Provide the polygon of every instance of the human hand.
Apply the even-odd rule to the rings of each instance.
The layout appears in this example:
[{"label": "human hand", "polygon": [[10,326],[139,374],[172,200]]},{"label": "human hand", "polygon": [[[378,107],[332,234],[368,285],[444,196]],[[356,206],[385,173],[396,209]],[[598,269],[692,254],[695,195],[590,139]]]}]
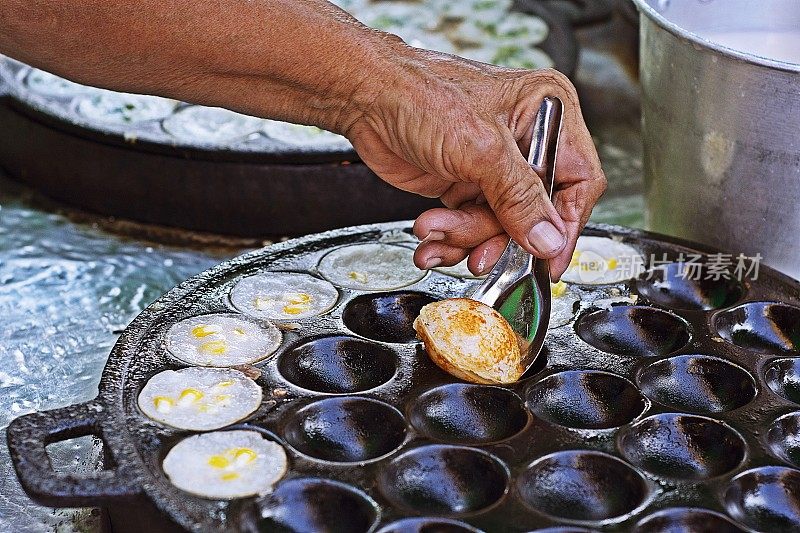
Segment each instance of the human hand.
[{"label": "human hand", "polygon": [[[455,264],[469,255],[468,267],[476,274],[487,273],[502,254],[509,236],[535,256],[550,259],[550,270],[554,281],[566,270],[579,235],[607,184],[594,146],[583,120],[575,89],[566,77],[554,70],[525,71],[501,68],[441,54],[401,46],[397,77],[385,81],[370,107],[344,131],[365,163],[383,179],[398,188],[428,197],[439,197],[445,207],[428,210],[415,221],[414,234],[423,241],[415,253],[415,264],[421,268]],[[564,108],[555,178],[554,202],[549,201],[543,185],[524,157],[530,146],[533,120],[545,96],[560,97]]]}]

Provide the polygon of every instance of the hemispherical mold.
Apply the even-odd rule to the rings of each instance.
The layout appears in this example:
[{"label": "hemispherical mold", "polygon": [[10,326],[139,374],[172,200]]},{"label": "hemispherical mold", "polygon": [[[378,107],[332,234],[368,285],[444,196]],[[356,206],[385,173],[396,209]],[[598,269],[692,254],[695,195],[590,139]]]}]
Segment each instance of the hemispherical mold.
[{"label": "hemispherical mold", "polygon": [[297,478],[282,482],[270,495],[257,502],[255,511],[245,518],[245,529],[249,531],[325,532],[348,533],[362,533],[372,530],[379,521],[379,513],[376,503],[360,490],[343,483],[326,479],[308,478]]},{"label": "hemispherical mold", "polygon": [[563,280],[568,283],[591,285],[597,285],[615,283],[628,279],[639,274],[645,262],[644,258],[637,248],[621,241],[617,237],[581,235],[578,240],[569,266],[562,276]]},{"label": "hemispherical mold", "polygon": [[212,313],[189,317],[173,324],[167,331],[165,338],[166,348],[172,356],[191,365],[200,366],[228,367],[258,362],[270,356],[279,349],[283,340],[282,332],[271,322],[258,322],[236,313]]},{"label": "hemispherical mold", "polygon": [[800,412],[793,412],[780,417],[770,426],[767,436],[767,444],[774,455],[783,460],[790,463],[795,466],[800,466]]},{"label": "hemispherical mold", "polygon": [[565,371],[550,376],[534,384],[529,390],[526,397],[528,406],[535,415],[552,423],[567,427],[585,429],[603,429],[621,426],[630,422],[643,413],[647,407],[647,402],[632,383],[623,378],[611,373],[598,371]]},{"label": "hemispherical mold", "polygon": [[748,470],[733,478],[723,496],[723,502],[729,515],[741,524],[758,531],[797,531],[800,527],[800,471],[784,467],[768,466]]},{"label": "hemispherical mold", "polygon": [[619,459],[601,452],[578,450],[571,450],[554,453],[541,458],[530,465],[517,479],[517,489],[522,501],[534,511],[559,519],[587,522],[612,520],[626,516],[644,504],[648,497],[649,491],[646,481],[637,471]]},{"label": "hemispherical mold", "polygon": [[494,456],[476,449],[458,446],[438,445],[427,445],[407,451],[390,462],[380,473],[378,484],[383,495],[396,506],[413,512],[440,515],[464,515],[480,512],[493,506],[502,499],[508,488],[509,473],[505,466]]},{"label": "hemispherical mold", "polygon": [[335,335],[310,340],[279,356],[277,366],[280,373],[286,380],[305,389],[322,393],[338,394],[359,392],[375,388],[389,381],[395,375],[398,363],[397,357],[392,350],[384,346],[346,335]]},{"label": "hemispherical mold", "polygon": [[326,313],[334,307],[339,298],[339,292],[330,282],[314,277],[306,273],[292,272],[266,271],[243,277],[237,280],[228,295],[231,305],[243,314],[262,320],[296,320],[313,317]]},{"label": "hemispherical mold", "polygon": [[439,518],[405,518],[388,524],[380,529],[377,533],[481,533],[481,531],[465,523],[451,519]]},{"label": "hemispherical mold", "polygon": [[700,276],[697,280],[688,269],[687,264],[678,262],[659,266],[642,274],[634,283],[636,292],[651,302],[671,309],[686,310],[707,310],[718,309],[732,305],[742,298],[744,291],[742,284],[733,277],[729,279]]},{"label": "hemispherical mold", "polygon": [[680,507],[661,510],[654,513],[639,521],[634,528],[634,533],[692,532],[709,533],[744,533],[744,531],[733,523],[726,517],[719,513],[705,509]]},{"label": "hemispherical mold", "polygon": [[785,399],[795,403],[800,404],[800,358],[787,358],[773,361],[766,366],[764,372],[765,381],[771,390]]},{"label": "hemispherical mold", "polygon": [[682,355],[655,362],[641,370],[636,378],[642,392],[653,401],[685,412],[705,414],[726,412],[744,406],[756,396],[755,380],[746,370],[722,359],[699,355]]},{"label": "hemispherical mold", "polygon": [[393,290],[414,284],[426,276],[427,272],[416,268],[413,262],[414,249],[405,246],[378,242],[366,243],[362,242],[339,247],[329,251],[319,262],[318,270],[321,275],[338,286],[365,291],[382,291]]},{"label": "hemispherical mold", "polygon": [[522,401],[513,391],[499,387],[455,383],[437,387],[424,393],[415,400],[409,411],[409,419],[413,426],[421,433],[432,439],[449,443],[479,445],[502,441],[512,437],[524,429],[528,421],[528,414]]},{"label": "hemispherical mold", "polygon": [[688,324],[682,319],[668,312],[645,306],[613,306],[607,309],[599,310],[582,316],[576,324],[576,332],[582,340],[604,352],[622,355],[645,357],[665,355],[678,350],[688,343],[690,337]]},{"label": "hemispherical mold", "polygon": [[765,302],[749,302],[717,314],[713,320],[713,326],[721,337],[727,341],[744,349],[761,353],[778,354],[800,353],[800,308],[779,303]]},{"label": "hemispherical mold", "polygon": [[642,469],[659,476],[676,479],[701,480],[720,476],[734,469],[744,460],[746,453],[746,445],[741,436],[731,428],[716,420],[698,416],[668,413],[655,415],[644,419],[623,430],[618,439],[618,447],[623,456],[632,464]]},{"label": "hemispherical mold", "polygon": [[233,424],[247,417],[257,410],[263,400],[263,390],[257,383],[237,370],[224,368],[188,367],[176,370],[164,370],[151,377],[138,394],[137,405],[142,413],[153,420],[174,428],[198,431],[205,431],[217,429]]},{"label": "hemispherical mold", "polygon": [[406,291],[402,292],[362,295],[355,298],[346,305],[342,317],[346,327],[360,336],[379,341],[394,343],[414,343],[417,339],[413,324],[423,306],[436,301],[435,297],[417,292]]},{"label": "hemispherical mold", "polygon": [[402,446],[406,433],[405,421],[401,413],[390,405],[373,399],[352,397],[334,397],[316,401],[291,414],[283,427],[283,435],[287,443],[300,452],[313,458],[334,462],[364,462],[376,459],[388,454]]}]

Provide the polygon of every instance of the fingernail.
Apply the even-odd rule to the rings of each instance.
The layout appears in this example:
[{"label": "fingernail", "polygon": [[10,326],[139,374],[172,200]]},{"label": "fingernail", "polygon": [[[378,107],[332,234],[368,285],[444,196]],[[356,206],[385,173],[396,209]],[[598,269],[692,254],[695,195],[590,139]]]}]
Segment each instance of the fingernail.
[{"label": "fingernail", "polygon": [[484,249],[479,259],[477,266],[477,271],[478,269],[477,275],[481,276],[487,274],[491,268],[487,264],[487,260],[488,250]]},{"label": "fingernail", "polygon": [[427,260],[424,265],[424,269],[427,270],[434,268],[438,266],[442,263],[442,259],[438,257],[432,257]]},{"label": "fingernail", "polygon": [[528,235],[528,240],[531,246],[539,253],[545,255],[550,255],[560,250],[565,245],[566,239],[551,222],[546,220],[538,223],[532,228]]},{"label": "fingernail", "polygon": [[422,241],[423,242],[437,241],[441,241],[445,239],[445,233],[441,231],[435,230],[431,230],[428,234]]}]

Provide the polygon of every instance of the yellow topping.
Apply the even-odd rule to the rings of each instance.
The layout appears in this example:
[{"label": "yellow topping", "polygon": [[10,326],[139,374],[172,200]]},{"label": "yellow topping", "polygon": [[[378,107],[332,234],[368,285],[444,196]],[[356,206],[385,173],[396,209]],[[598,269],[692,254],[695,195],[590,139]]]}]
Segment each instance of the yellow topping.
[{"label": "yellow topping", "polygon": [[180,400],[189,399],[192,401],[196,401],[200,399],[204,396],[203,393],[196,389],[192,388],[187,388],[182,391],[179,396]]},{"label": "yellow topping", "polygon": [[571,260],[569,266],[570,268],[578,265],[581,252],[577,250],[575,250],[572,255]]},{"label": "yellow topping", "polygon": [[247,448],[239,448],[234,451],[235,460],[237,464],[240,465],[248,464],[254,461],[257,457],[257,453],[251,449]]},{"label": "yellow topping", "polygon": [[296,315],[310,310],[310,304],[312,300],[310,295],[303,293],[299,293],[294,296],[288,298],[287,300],[289,303],[283,307],[283,312],[287,314]]},{"label": "yellow topping", "polygon": [[608,270],[613,270],[617,267],[618,263],[617,259],[613,258],[611,258],[607,260],[607,266]]},{"label": "yellow topping", "polygon": [[310,310],[310,305],[312,301],[312,297],[308,294],[304,293],[297,293],[287,298],[288,304],[283,307],[283,312],[292,315],[296,315]]},{"label": "yellow topping", "polygon": [[554,298],[562,297],[566,292],[567,286],[562,280],[554,284],[551,284],[551,293]]},{"label": "yellow topping", "polygon": [[238,327],[233,329],[234,334],[241,336],[245,336],[246,334],[245,330],[242,328]]},{"label": "yellow topping", "polygon": [[208,463],[211,467],[220,469],[227,468],[230,464],[230,460],[222,454],[216,454],[218,455],[213,455],[208,459]]},{"label": "yellow topping", "polygon": [[309,294],[305,293],[298,293],[292,297],[288,298],[289,303],[294,304],[306,304],[311,302],[312,298]]},{"label": "yellow topping", "polygon": [[364,273],[355,271],[351,271],[348,275],[348,277],[352,279],[361,283],[365,284],[368,282],[367,275]]},{"label": "yellow topping", "polygon": [[310,309],[310,306],[306,304],[289,304],[283,307],[283,312],[287,314],[294,315],[300,314]]},{"label": "yellow topping", "polygon": [[153,399],[154,405],[157,411],[164,412],[169,411],[173,407],[175,403],[173,399],[168,397],[162,396],[158,396]]},{"label": "yellow topping", "polygon": [[203,338],[214,334],[219,333],[220,329],[215,326],[204,325],[202,324],[195,327],[191,330],[191,334],[197,338]]},{"label": "yellow topping", "polygon": [[215,340],[213,341],[209,341],[204,343],[199,346],[200,351],[214,355],[220,355],[225,353],[228,349],[227,343],[223,340]]},{"label": "yellow topping", "polygon": [[220,476],[222,481],[229,481],[234,480],[239,478],[241,476],[236,472],[226,472]]},{"label": "yellow topping", "polygon": [[256,452],[248,448],[230,448],[219,454],[213,455],[208,459],[208,463],[212,468],[225,469],[244,466],[256,460],[258,456]]},{"label": "yellow topping", "polygon": [[218,403],[221,403],[229,401],[231,399],[231,395],[218,395],[214,397],[214,401]]},{"label": "yellow topping", "polygon": [[230,380],[226,380],[217,384],[215,387],[226,387],[230,386],[234,384],[234,381]]}]

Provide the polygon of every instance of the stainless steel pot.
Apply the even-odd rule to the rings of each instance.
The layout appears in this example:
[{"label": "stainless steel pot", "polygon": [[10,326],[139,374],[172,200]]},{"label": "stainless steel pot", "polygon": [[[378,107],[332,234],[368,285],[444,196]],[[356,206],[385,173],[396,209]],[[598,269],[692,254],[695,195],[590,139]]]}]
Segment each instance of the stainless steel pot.
[{"label": "stainless steel pot", "polygon": [[[711,244],[734,254],[763,255],[764,262],[796,278],[800,278],[800,84],[800,3],[796,0],[634,0],[641,13],[641,72],[645,180],[648,210],[648,224],[653,230]],[[730,46],[745,49],[744,53],[708,40],[707,36],[719,41],[740,40]],[[771,58],[746,52],[764,46],[772,49],[763,53]],[[777,45],[769,39],[783,41]]]}]

